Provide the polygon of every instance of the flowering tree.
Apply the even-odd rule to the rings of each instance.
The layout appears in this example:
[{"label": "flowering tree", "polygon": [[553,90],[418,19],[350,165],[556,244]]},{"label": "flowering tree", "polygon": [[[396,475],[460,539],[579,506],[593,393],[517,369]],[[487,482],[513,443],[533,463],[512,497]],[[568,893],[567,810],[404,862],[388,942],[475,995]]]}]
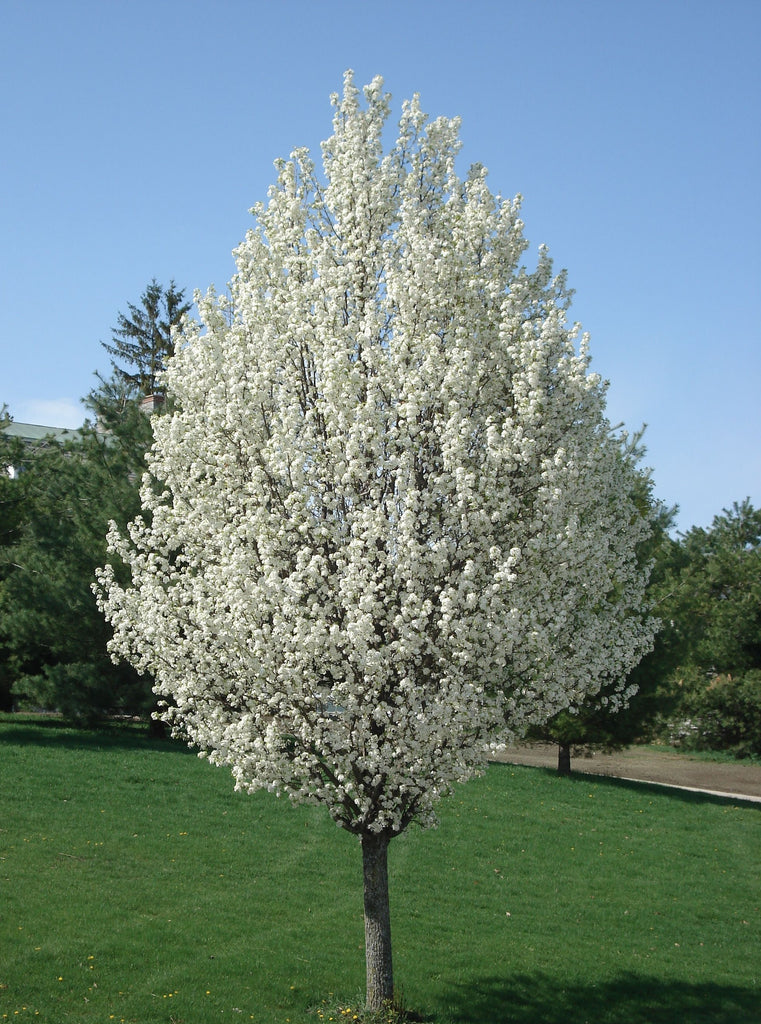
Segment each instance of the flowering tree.
[{"label": "flowering tree", "polygon": [[404,105],[396,143],[384,154],[382,138],[390,103],[377,78],[361,94],[347,72],[342,97],[334,96],[334,134],[324,145],[321,177],[304,149],[277,163],[278,177],[240,248],[229,297],[197,297],[202,324],[186,322],[164,379],[175,411],[158,419],[141,497],[146,511],[124,534],[111,530],[110,547],[131,569],[131,585],[121,586],[109,565],[99,572],[98,599],[113,628],[112,653],[155,675],[165,720],[218,764],[230,765],[238,789],[286,792],[293,802],[324,803],[337,824],[359,837],[363,853],[368,1005],[376,1009],[393,994],[387,877],[387,844],[413,821],[431,825],[437,799],[479,769],[491,747],[626,674],[650,644],[652,630],[641,614],[645,577],[634,552],[648,524],[632,505],[632,472],[604,415],[604,385],[589,371],[586,341],[564,319],[570,295],[544,249],[531,273],[519,264],[525,248],[518,203],[491,195],[481,166],[457,177],[458,120],[428,120],[416,98]]}]

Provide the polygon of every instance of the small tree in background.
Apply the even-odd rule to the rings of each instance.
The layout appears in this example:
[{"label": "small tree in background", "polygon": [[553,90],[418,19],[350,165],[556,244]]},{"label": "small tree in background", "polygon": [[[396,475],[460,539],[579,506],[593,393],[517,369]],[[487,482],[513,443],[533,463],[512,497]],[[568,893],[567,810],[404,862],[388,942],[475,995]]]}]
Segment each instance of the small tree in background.
[{"label": "small tree in background", "polygon": [[[530,739],[556,744],[558,748],[558,773],[570,774],[573,751],[588,755],[597,750],[609,752],[619,750],[644,737],[653,726],[657,716],[665,707],[664,682],[675,666],[668,631],[664,634],[660,628],[652,648],[632,670],[627,678],[626,701],[615,699],[621,682],[614,678],[602,684],[598,691],[589,695],[578,705],[565,709],[529,731]],[[645,453],[642,443],[644,427],[632,437],[623,439],[620,457],[629,462],[634,472],[634,491],[632,497],[640,515],[651,523],[651,533],[638,544],[637,557],[643,569],[651,567],[646,600],[641,608],[631,613],[645,618],[652,609],[657,615],[659,599],[668,570],[668,555],[674,543],[669,535],[677,511],[654,498],[651,471],[637,468]]]},{"label": "small tree in background", "polygon": [[192,306],[185,301],[184,290],[177,288],[173,280],[166,289],[153,278],[140,298],[139,305],[129,303],[127,314],[118,313],[117,327],[112,330],[112,343],[102,342],[103,346],[111,356],[115,379],[142,397],[161,394],[160,377],[167,360],[175,350],[172,333]]},{"label": "small tree in background", "polygon": [[342,98],[335,97],[334,135],[323,145],[324,181],[303,149],[280,162],[268,204],[255,206],[256,225],[239,248],[230,298],[199,300],[202,325],[187,324],[164,378],[173,410],[157,420],[142,497],[145,512],[125,531],[111,530],[110,547],[131,570],[127,586],[108,565],[99,574],[99,601],[114,630],[112,653],[155,675],[166,721],[216,762],[230,767],[240,790],[270,789],[299,802],[323,803],[336,823],[360,839],[363,862],[368,1007],[375,1010],[393,997],[387,858],[388,844],[413,822],[432,825],[437,799],[481,768],[491,747],[617,679],[614,702],[631,667],[650,646],[653,628],[638,615],[647,579],[636,552],[650,526],[632,502],[634,475],[604,417],[604,384],[588,370],[587,346],[565,322],[569,293],[543,249],[532,273],[519,264],[525,248],[518,202],[493,197],[478,166],[462,181],[455,172],[459,122],[424,116],[416,98],[404,105],[397,142],[384,154],[382,140],[390,105],[379,78],[365,89],[365,106],[348,72]]}]

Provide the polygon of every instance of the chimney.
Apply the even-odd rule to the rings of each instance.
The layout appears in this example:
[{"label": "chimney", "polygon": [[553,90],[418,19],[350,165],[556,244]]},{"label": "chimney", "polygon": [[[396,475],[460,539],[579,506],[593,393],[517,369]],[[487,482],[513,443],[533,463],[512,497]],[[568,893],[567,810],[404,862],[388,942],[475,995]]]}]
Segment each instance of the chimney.
[{"label": "chimney", "polygon": [[140,410],[147,415],[151,415],[160,408],[164,401],[164,395],[151,394],[144,397],[140,400]]}]

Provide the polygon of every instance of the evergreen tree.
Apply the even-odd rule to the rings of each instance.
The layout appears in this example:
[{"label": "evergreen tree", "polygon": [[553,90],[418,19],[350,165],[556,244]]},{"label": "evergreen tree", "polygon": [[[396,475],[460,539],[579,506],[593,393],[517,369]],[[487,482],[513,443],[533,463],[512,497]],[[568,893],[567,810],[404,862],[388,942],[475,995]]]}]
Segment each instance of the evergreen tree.
[{"label": "evergreen tree", "polygon": [[680,539],[683,562],[678,575],[679,588],[685,608],[683,627],[686,642],[689,648],[688,661],[708,673],[734,673],[761,668],[761,509],[755,509],[747,499],[715,517],[709,529],[694,527]]},{"label": "evergreen tree", "polygon": [[[142,459],[151,435],[149,420],[133,401],[121,410],[112,409],[107,434],[86,423],[73,440],[25,450],[17,445],[2,456],[4,462],[11,457],[19,470],[17,478],[0,487],[0,502],[8,494],[16,511],[9,540],[3,549],[0,571],[0,669],[16,704],[59,710],[75,721],[90,722],[109,712],[144,713],[152,704],[149,682],[124,665],[113,666],[106,649],[110,633],[99,614],[90,588],[95,569],[105,555],[105,534],[110,520],[125,522],[139,508],[138,479],[142,472]],[[3,439],[3,449],[9,447],[12,439]]]},{"label": "evergreen tree", "polygon": [[[20,463],[22,448],[19,438],[10,438],[5,435],[5,428],[12,421],[4,405],[0,411],[0,605],[6,580],[13,567],[10,550],[20,537],[23,509],[18,481],[10,475]],[[11,691],[12,674],[7,650],[0,644],[0,711],[11,711],[13,702]]]},{"label": "evergreen tree", "polygon": [[3,550],[14,543],[18,539],[22,513],[19,491],[14,482],[14,477],[22,455],[23,447],[19,438],[6,436],[5,429],[13,422],[4,405],[0,410],[0,436],[2,443],[0,450],[0,581],[6,569]]},{"label": "evergreen tree", "polygon": [[670,636],[678,667],[672,674],[670,696],[676,707],[667,725],[669,738],[687,747],[730,750],[739,756],[761,755],[761,512],[747,499],[715,517],[709,529],[693,527],[676,542],[664,590],[671,625]]},{"label": "evergreen tree", "polygon": [[29,447],[16,438],[0,433],[0,462],[17,468],[17,479],[0,479],[0,708],[19,703],[59,710],[77,721],[93,721],[107,712],[142,713],[154,706],[150,677],[141,679],[128,665],[114,666],[105,650],[110,633],[97,611],[91,588],[94,571],[105,555],[105,536],[111,519],[124,525],[140,508],[138,487],[144,470],[144,457],[152,438],[151,418],[141,411],[140,398],[161,393],[157,378],[173,348],[171,333],[191,307],[173,281],[166,290],[153,279],[137,306],[129,303],[128,314],[118,313],[113,345],[103,345],[113,356],[114,375],[107,379],[98,376],[98,385],[85,400],[93,418],[69,441]]},{"label": "evergreen tree", "polygon": [[172,328],[180,326],[183,316],[191,309],[191,304],[185,301],[184,291],[177,288],[173,279],[165,289],[154,278],[140,297],[139,304],[128,304],[128,313],[118,313],[117,326],[112,331],[112,343],[102,342],[103,346],[111,356],[115,378],[141,397],[163,394],[158,378],[165,366],[167,358],[173,354]]}]

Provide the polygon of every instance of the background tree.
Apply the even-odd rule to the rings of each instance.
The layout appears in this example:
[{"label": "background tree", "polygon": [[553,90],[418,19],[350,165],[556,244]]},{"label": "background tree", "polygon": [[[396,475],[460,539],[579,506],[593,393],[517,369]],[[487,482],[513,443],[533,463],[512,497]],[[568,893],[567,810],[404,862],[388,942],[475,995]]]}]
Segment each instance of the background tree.
[{"label": "background tree", "polygon": [[715,674],[761,668],[761,513],[747,499],[713,518],[711,529],[693,527],[680,540],[682,561],[677,574],[680,593],[685,613],[680,616],[691,663]]},{"label": "background tree", "polygon": [[153,280],[127,315],[119,312],[113,345],[103,345],[115,357],[113,377],[102,378],[84,402],[93,416],[72,441],[28,448],[18,440],[3,436],[4,464],[13,464],[21,471],[16,480],[0,482],[0,548],[5,549],[0,571],[0,703],[9,708],[15,702],[59,710],[77,722],[96,720],[108,712],[141,713],[155,706],[149,679],[141,679],[126,664],[115,668],[105,649],[110,632],[97,610],[91,586],[95,569],[105,558],[105,536],[110,519],[125,524],[140,509],[139,482],[145,468],[144,457],[152,438],[151,419],[140,410],[139,398],[161,392],[157,377],[173,347],[171,333],[191,307],[173,281],[166,289]]},{"label": "background tree", "polygon": [[139,304],[128,304],[128,314],[118,313],[117,327],[112,330],[112,343],[102,342],[103,346],[111,356],[115,379],[144,397],[163,393],[159,378],[168,359],[174,351],[172,329],[178,327],[191,305],[185,301],[184,291],[177,288],[173,279],[166,289],[154,278],[140,297]]},{"label": "background tree", "polygon": [[[627,679],[625,703],[610,700],[620,683],[616,680],[603,684],[598,691],[587,696],[579,705],[563,710],[529,732],[530,739],[556,744],[558,748],[558,773],[570,774],[572,752],[589,754],[597,750],[609,751],[619,750],[646,736],[655,725],[656,718],[665,708],[663,682],[676,665],[668,631],[658,630],[653,647],[632,670]],[[653,566],[648,582],[647,599],[633,614],[646,617],[652,609],[657,614],[669,563],[668,557],[674,543],[669,534],[677,511],[654,498],[651,471],[638,468],[645,453],[642,430],[622,439],[621,458],[630,462],[634,472],[633,500],[640,514],[651,523],[651,533],[638,544],[637,555],[640,567]]]},{"label": "background tree", "polygon": [[0,409],[0,441],[3,445],[0,449],[0,574],[7,572],[8,566],[4,555],[6,549],[19,539],[22,510],[19,491],[14,482],[18,467],[23,457],[23,445],[19,438],[7,435],[4,430],[13,422],[4,404]]},{"label": "background tree", "polygon": [[710,529],[693,527],[676,542],[665,584],[665,603],[671,625],[671,642],[677,653],[678,668],[673,674],[670,697],[678,704],[671,717],[670,731],[683,745],[731,750],[740,755],[761,754],[761,514],[747,499],[715,517]]},{"label": "background tree", "polygon": [[[0,604],[6,579],[13,568],[13,563],[10,557],[10,548],[19,540],[22,517],[22,505],[17,481],[11,478],[11,474],[20,463],[22,448],[21,443],[17,438],[11,439],[5,433],[5,428],[12,422],[5,405],[0,410]],[[4,647],[0,646],[0,711],[8,712],[12,710],[13,702],[11,693],[12,677],[8,653]]]},{"label": "background tree", "polygon": [[335,97],[334,135],[323,146],[324,181],[303,149],[277,164],[278,179],[239,250],[230,300],[209,295],[200,305],[202,325],[187,324],[165,377],[174,410],[158,419],[142,499],[145,512],[125,531],[111,530],[111,548],[131,572],[126,587],[109,565],[99,573],[101,605],[114,630],[112,651],[155,677],[167,721],[218,764],[230,765],[238,788],[282,791],[293,800],[323,803],[338,824],[360,839],[363,864],[368,1006],[375,1009],[393,996],[387,865],[388,844],[412,822],[431,824],[439,797],[482,766],[491,744],[582,699],[605,682],[622,681],[651,642],[652,625],[633,612],[641,607],[646,577],[635,554],[650,525],[633,504],[633,475],[604,416],[604,385],[589,371],[586,345],[566,323],[567,288],[542,249],[536,270],[526,271],[519,203],[493,197],[478,166],[462,181],[455,172],[459,123],[426,119],[416,98],[404,105],[397,142],[384,154],[382,141],[389,105],[379,78],[365,89],[365,106],[348,73],[342,98]]},{"label": "background tree", "polygon": [[31,448],[18,445],[2,459],[12,458],[20,473],[2,489],[12,494],[17,514],[14,536],[3,552],[4,569],[0,569],[0,650],[15,704],[59,710],[74,721],[91,722],[108,712],[143,713],[153,704],[149,681],[141,679],[128,665],[115,666],[106,653],[110,631],[97,609],[91,588],[95,568],[105,557],[105,532],[110,519],[126,522],[139,509],[138,476],[151,434],[149,419],[133,403],[108,417],[111,429],[107,435],[88,424],[70,441]]}]

